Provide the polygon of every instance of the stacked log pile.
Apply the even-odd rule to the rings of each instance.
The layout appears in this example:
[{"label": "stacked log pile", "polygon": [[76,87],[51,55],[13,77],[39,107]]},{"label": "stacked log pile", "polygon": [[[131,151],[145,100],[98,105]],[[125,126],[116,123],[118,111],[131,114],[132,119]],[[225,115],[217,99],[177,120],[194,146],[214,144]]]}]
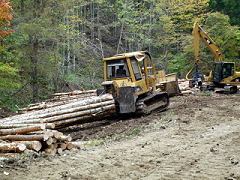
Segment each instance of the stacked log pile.
[{"label": "stacked log pile", "polygon": [[63,135],[58,129],[77,124],[81,124],[98,120],[104,117],[112,116],[115,112],[115,103],[112,95],[108,94],[97,96],[95,91],[89,91],[85,92],[81,92],[61,93],[55,94],[53,99],[40,104],[35,104],[23,109],[20,109],[21,114],[1,119],[0,124],[0,139],[4,142],[0,142],[0,152],[25,152],[26,150],[43,151],[50,154],[60,154],[65,150],[69,150],[74,147],[74,143],[72,143],[72,137]]},{"label": "stacked log pile", "polygon": [[18,109],[18,113],[26,113],[26,112],[38,110],[43,109],[50,108],[68,103],[70,103],[74,101],[79,101],[84,100],[90,97],[97,97],[96,90],[89,90],[87,91],[77,91],[62,93],[57,93],[53,94],[54,98],[50,99],[40,103],[30,104],[28,107],[24,108],[20,108]]}]

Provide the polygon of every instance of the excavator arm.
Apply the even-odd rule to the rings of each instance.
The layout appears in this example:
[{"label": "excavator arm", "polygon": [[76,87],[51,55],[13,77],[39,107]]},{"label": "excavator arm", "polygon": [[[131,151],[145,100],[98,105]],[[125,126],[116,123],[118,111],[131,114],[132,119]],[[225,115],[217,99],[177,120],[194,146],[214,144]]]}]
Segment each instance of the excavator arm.
[{"label": "excavator arm", "polygon": [[[202,40],[205,44],[210,50],[214,56],[215,63],[216,62],[222,62],[222,55],[221,51],[214,41],[209,37],[207,33],[203,30],[199,24],[195,22],[194,25],[193,29],[194,43],[194,53],[195,59],[193,67],[190,70],[186,75],[186,78],[188,81],[193,80],[189,78],[189,76],[195,68],[195,74],[198,74],[198,66],[197,68],[199,61],[199,57],[200,43],[200,39],[202,39]],[[212,72],[210,72],[209,79],[212,75]]]},{"label": "excavator arm", "polygon": [[201,38],[205,44],[210,50],[214,56],[215,62],[222,62],[222,55],[221,51],[214,41],[210,38],[206,32],[200,27],[198,23],[194,23],[193,33],[194,37],[194,41],[195,57],[195,61],[197,60],[198,63],[199,59],[199,39]]}]

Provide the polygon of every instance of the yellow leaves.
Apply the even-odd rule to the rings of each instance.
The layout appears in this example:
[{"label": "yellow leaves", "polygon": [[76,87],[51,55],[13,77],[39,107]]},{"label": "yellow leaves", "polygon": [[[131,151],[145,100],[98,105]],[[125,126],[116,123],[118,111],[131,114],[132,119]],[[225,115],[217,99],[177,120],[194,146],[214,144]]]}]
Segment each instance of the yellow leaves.
[{"label": "yellow leaves", "polygon": [[9,4],[10,4],[10,0],[0,0],[0,39],[4,38],[3,37],[8,35],[14,32],[15,31],[9,30],[2,30],[10,26],[10,20],[14,17],[9,13],[14,10],[12,8]]}]

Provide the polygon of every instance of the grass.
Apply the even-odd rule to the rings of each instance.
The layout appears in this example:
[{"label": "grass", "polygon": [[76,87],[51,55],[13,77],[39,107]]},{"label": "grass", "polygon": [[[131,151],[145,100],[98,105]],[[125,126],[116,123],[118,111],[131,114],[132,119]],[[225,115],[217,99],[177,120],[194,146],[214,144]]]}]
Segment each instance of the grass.
[{"label": "grass", "polygon": [[133,131],[125,133],[123,134],[126,136],[139,135],[141,131],[141,129],[137,128],[133,130]]},{"label": "grass", "polygon": [[201,96],[212,96],[213,92],[214,91],[210,91],[206,90],[207,91],[200,91],[202,92],[197,95]]}]

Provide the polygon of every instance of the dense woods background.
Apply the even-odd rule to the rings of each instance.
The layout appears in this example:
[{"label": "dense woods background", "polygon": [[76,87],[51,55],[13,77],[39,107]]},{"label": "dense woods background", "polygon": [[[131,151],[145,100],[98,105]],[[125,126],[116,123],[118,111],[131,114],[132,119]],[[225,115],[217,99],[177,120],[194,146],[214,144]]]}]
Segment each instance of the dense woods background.
[{"label": "dense woods background", "polygon": [[[194,60],[192,32],[193,23],[197,21],[208,33],[221,49],[223,53],[225,61],[235,61],[240,69],[239,51],[240,41],[240,0],[116,0],[16,0],[12,1],[0,0],[0,106],[9,106],[13,111],[16,106],[20,107],[33,102],[43,101],[54,93],[82,88],[87,89],[94,89],[99,88],[103,77],[102,58],[111,56],[115,54],[140,50],[148,50],[152,55],[158,70],[164,69],[168,73],[177,72],[180,78],[184,78],[185,74],[190,68]],[[208,49],[202,45],[200,58],[205,71],[211,67],[213,57]]]}]

